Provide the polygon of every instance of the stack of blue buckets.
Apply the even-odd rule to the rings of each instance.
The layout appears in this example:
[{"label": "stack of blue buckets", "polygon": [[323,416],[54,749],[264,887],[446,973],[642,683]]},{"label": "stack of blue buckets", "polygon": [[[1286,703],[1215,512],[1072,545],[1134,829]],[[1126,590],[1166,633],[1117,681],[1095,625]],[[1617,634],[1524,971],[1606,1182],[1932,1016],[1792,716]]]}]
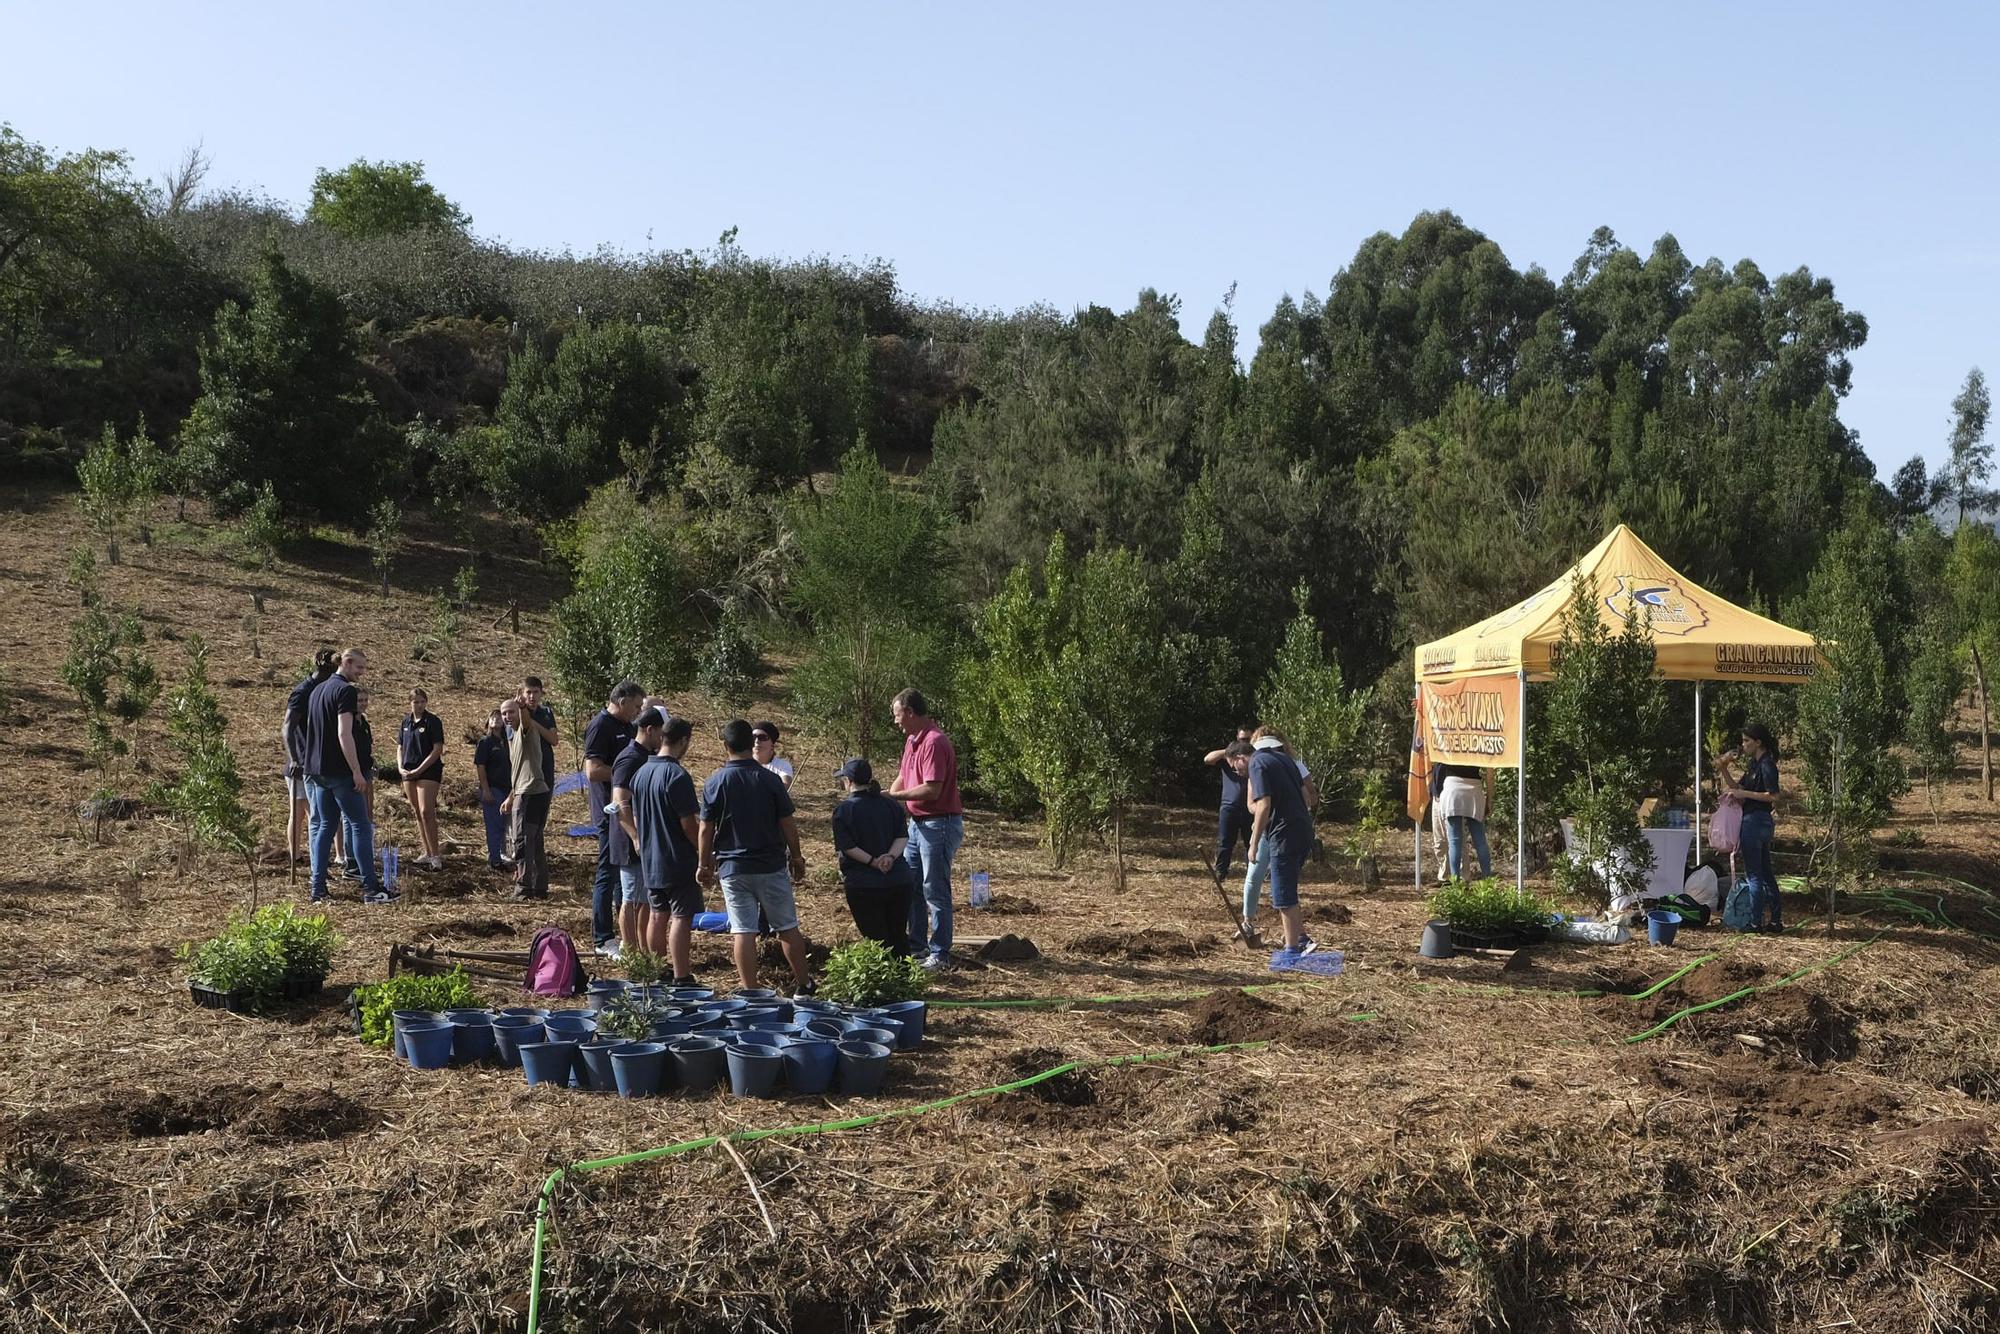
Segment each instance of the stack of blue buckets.
[{"label": "stack of blue buckets", "polygon": [[438,1012],[398,1011],[393,1014],[395,1052],[417,1070],[482,1063],[519,1067],[530,1086],[572,1087],[631,1098],[658,1096],[678,1090],[701,1094],[725,1085],[738,1096],[773,1097],[781,1092],[870,1096],[879,1092],[892,1051],[914,1049],[924,1038],[927,1009],[922,1000],[856,1008],[810,998],[786,999],[769,990],[745,989],[720,1000],[710,988],[648,988],[656,1018],[650,1038],[636,1041],[597,1033],[598,1010],[627,991],[627,983],[607,980],[589,984],[586,1009],[555,1010],[529,1007]]}]

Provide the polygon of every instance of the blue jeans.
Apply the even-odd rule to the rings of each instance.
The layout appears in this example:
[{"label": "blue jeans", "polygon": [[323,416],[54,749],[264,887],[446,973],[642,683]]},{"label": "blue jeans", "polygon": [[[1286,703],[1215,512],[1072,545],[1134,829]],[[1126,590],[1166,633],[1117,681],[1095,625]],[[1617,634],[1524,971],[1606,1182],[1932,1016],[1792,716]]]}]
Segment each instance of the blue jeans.
[{"label": "blue jeans", "polygon": [[1774,835],[1774,820],[1769,814],[1746,808],[1741,821],[1739,851],[1744,869],[1744,878],[1755,886],[1751,921],[1758,925],[1768,919],[1772,926],[1782,925],[1782,909],[1771,859],[1771,846]]},{"label": "blue jeans", "polygon": [[1219,808],[1215,864],[1218,877],[1226,877],[1229,873],[1235,845],[1240,841],[1247,845],[1253,821],[1252,815],[1247,806],[1224,806]]},{"label": "blue jeans", "polygon": [[1478,858],[1482,878],[1490,878],[1492,873],[1490,849],[1483,821],[1466,816],[1452,816],[1447,819],[1447,862],[1450,873],[1454,878],[1464,879],[1464,853],[1466,837],[1469,831],[1472,846]]},{"label": "blue jeans", "polygon": [[622,893],[618,869],[610,860],[608,825],[601,824],[598,829],[598,847],[592,893],[592,919],[594,943],[600,946],[618,938],[618,914]]},{"label": "blue jeans", "polygon": [[1259,893],[1269,874],[1273,851],[1271,840],[1267,837],[1259,840],[1251,852],[1251,858],[1247,867],[1243,887],[1243,922],[1247,926],[1254,920],[1257,910]]},{"label": "blue jeans", "polygon": [[909,819],[905,860],[918,879],[919,892],[911,897],[909,924],[912,951],[917,954],[948,955],[952,942],[951,865],[963,838],[963,816],[948,816]]},{"label": "blue jeans", "polygon": [[374,861],[373,830],[367,798],[359,792],[351,778],[324,779],[309,775],[307,781],[310,815],[310,887],[314,897],[327,893],[327,877],[336,825],[345,826],[349,862],[360,869],[365,891],[373,892],[381,887]]},{"label": "blue jeans", "polygon": [[500,811],[500,799],[496,794],[496,799],[490,803],[482,801],[481,808],[484,825],[489,865],[499,865],[503,854],[508,818]]}]

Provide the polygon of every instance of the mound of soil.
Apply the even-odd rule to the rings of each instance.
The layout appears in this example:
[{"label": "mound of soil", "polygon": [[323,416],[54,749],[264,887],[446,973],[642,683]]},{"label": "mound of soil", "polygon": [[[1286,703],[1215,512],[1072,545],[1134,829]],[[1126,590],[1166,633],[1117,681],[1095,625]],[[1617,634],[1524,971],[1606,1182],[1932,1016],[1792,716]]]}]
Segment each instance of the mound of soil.
[{"label": "mound of soil", "polygon": [[1040,905],[1024,897],[1003,893],[992,894],[989,904],[975,910],[1004,915],[1039,915],[1042,911]]},{"label": "mound of soil", "polygon": [[1641,1004],[1637,1012],[1641,1017],[1651,1020],[1662,1019],[1689,1007],[1717,1000],[1775,978],[1765,966],[1749,958],[1731,957],[1701,966]]},{"label": "mound of soil", "polygon": [[1194,1038],[1205,1045],[1263,1041],[1283,1042],[1303,1046],[1373,1046],[1379,1042],[1381,1025],[1301,1016],[1239,990],[1218,990],[1188,1005],[1187,1012],[1194,1025]]},{"label": "mound of soil", "polygon": [[154,1094],[137,1097],[113,1095],[95,1102],[33,1115],[23,1120],[24,1131],[66,1139],[103,1140],[175,1137],[229,1128],[254,1139],[277,1141],[327,1140],[341,1137],[376,1123],[380,1118],[372,1110],[329,1090],[288,1091],[281,1083],[262,1088],[222,1087],[195,1094]]},{"label": "mound of soil", "polygon": [[1803,1120],[1822,1125],[1854,1126],[1872,1124],[1896,1109],[1900,1102],[1880,1089],[1836,1074],[1801,1067],[1781,1057],[1761,1056],[1740,1046],[1703,1065],[1634,1055],[1635,1072],[1657,1087],[1715,1103],[1719,1107],[1733,1110],[1741,1122],[1779,1123]]},{"label": "mound of soil", "polygon": [[1099,957],[1120,957],[1130,960],[1165,958],[1193,959],[1216,947],[1218,940],[1213,934],[1194,937],[1149,927],[1135,934],[1099,933],[1081,937],[1071,942],[1071,950]]}]

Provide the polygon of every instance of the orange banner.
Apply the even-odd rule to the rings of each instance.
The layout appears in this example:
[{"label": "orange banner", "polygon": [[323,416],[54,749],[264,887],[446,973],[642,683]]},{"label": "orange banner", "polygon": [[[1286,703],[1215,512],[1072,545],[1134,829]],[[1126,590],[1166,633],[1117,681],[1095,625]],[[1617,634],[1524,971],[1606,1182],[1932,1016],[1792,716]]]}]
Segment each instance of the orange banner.
[{"label": "orange banner", "polygon": [[1418,715],[1423,727],[1424,751],[1429,764],[1455,764],[1494,768],[1516,767],[1521,758],[1521,725],[1518,677],[1512,673],[1440,683],[1421,682]]}]

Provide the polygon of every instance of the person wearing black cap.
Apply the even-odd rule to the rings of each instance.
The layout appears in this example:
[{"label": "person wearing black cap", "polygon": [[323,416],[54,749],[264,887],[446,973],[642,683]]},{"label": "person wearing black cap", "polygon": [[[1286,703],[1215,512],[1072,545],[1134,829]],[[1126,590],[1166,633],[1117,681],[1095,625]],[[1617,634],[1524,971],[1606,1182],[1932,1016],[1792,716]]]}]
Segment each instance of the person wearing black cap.
[{"label": "person wearing black cap", "polygon": [[[690,930],[693,917],[704,909],[698,882],[699,803],[693,781],[681,762],[690,742],[692,727],[686,718],[669,717],[659,726],[657,750],[630,779],[629,792],[634,835],[648,904],[646,945],[650,952],[669,958],[675,986],[692,986]],[[639,718],[642,734],[648,715],[659,711],[651,708]]]},{"label": "person wearing black cap", "polygon": [[884,796],[866,758],[850,758],[835,773],[847,795],[833,811],[832,830],[848,906],[862,937],[879,941],[900,957],[911,952],[908,924],[915,875],[905,860],[908,818],[900,805]]},{"label": "person wearing black cap", "polygon": [[621,951],[647,948],[648,932],[646,896],[638,849],[638,834],[632,812],[634,775],[659,751],[661,730],[667,721],[661,709],[650,707],[643,709],[634,720],[634,737],[612,762],[610,784],[612,816],[607,828],[609,860],[619,879],[622,892],[617,922]]}]

